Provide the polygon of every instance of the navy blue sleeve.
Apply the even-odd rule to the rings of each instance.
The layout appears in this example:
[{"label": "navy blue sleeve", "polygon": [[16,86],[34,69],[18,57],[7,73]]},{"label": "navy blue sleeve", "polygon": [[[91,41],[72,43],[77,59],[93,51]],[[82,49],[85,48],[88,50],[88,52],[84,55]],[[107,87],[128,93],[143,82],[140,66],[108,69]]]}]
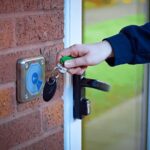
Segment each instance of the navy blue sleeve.
[{"label": "navy blue sleeve", "polygon": [[124,63],[133,64],[137,64],[150,63],[150,22],[142,26],[138,26],[134,25],[128,26],[122,29],[119,34],[113,36],[105,39],[106,40],[110,43],[114,52],[114,58],[110,58],[106,60],[109,65],[114,66],[121,64],[126,64]]}]

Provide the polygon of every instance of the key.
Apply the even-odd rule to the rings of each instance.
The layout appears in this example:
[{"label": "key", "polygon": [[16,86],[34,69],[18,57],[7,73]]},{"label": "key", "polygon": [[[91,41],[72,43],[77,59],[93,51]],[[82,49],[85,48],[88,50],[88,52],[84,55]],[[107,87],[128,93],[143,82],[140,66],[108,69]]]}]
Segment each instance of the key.
[{"label": "key", "polygon": [[75,58],[71,56],[64,56],[60,59],[60,63],[57,64],[56,67],[59,71],[59,72],[64,74],[65,73],[68,71],[67,68],[64,67],[64,65],[65,61],[70,60]]},{"label": "key", "polygon": [[51,76],[47,82],[46,80],[46,82],[43,89],[43,99],[48,102],[49,101],[52,99],[56,91],[57,87],[57,80],[59,77],[59,75],[58,70],[60,73],[64,73],[63,74],[67,72],[67,68],[63,67],[65,61],[68,60],[73,59],[73,57],[69,56],[65,56],[60,59],[60,63],[57,64],[52,71]]},{"label": "key", "polygon": [[57,78],[55,76],[51,76],[48,81],[47,80],[44,86],[43,93],[43,99],[48,102],[49,101],[51,100],[55,93],[57,88],[57,80],[56,82]]},{"label": "key", "polygon": [[64,65],[65,61],[70,60],[75,58],[71,56],[63,56],[60,60],[60,62],[63,66]]},{"label": "key", "polygon": [[67,68],[63,67],[59,62],[56,66],[56,67],[59,71],[59,72],[63,74],[67,72],[68,71]]}]

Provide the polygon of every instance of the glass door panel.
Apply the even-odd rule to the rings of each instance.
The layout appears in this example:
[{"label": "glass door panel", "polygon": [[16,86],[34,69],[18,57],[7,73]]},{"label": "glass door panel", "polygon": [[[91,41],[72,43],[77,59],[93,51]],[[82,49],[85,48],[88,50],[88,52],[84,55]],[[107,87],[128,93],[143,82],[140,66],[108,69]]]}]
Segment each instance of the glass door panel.
[{"label": "glass door panel", "polygon": [[[143,96],[143,83],[144,65],[125,65],[114,67],[109,67],[105,62],[101,64],[94,67],[89,67],[86,73],[86,77],[92,78],[109,83],[112,87],[110,93],[101,92],[91,89],[86,89],[86,97],[91,100],[92,110],[91,115],[84,118],[83,123],[83,150],[142,150],[142,142],[143,130],[142,121],[143,117],[142,110],[145,100]],[[144,0],[89,0],[83,0],[83,13],[84,17],[83,22],[83,39],[84,43],[98,42],[106,37],[111,36],[119,32],[120,29],[126,26],[131,24],[135,24],[140,25],[144,23],[146,18],[146,6]]]}]

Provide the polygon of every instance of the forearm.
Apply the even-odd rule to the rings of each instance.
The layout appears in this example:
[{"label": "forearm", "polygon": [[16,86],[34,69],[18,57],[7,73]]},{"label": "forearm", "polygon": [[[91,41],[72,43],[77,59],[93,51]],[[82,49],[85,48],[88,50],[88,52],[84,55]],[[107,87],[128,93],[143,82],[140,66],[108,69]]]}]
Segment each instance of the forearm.
[{"label": "forearm", "polygon": [[107,61],[109,65],[114,66],[121,64],[126,64],[124,63],[132,64],[149,63],[150,61],[150,23],[148,23],[142,26],[129,26],[122,29],[119,34],[113,36],[105,39],[106,40],[109,42],[113,50],[114,56],[114,57],[109,58],[105,61]]}]

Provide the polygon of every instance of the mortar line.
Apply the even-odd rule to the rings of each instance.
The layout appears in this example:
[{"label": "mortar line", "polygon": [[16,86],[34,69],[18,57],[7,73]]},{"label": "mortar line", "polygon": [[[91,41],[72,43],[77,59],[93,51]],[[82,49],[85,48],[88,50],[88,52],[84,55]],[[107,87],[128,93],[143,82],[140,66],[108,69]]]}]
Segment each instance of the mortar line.
[{"label": "mortar line", "polygon": [[56,127],[55,127],[44,133],[43,135],[35,137],[36,138],[29,140],[31,141],[27,141],[23,143],[13,147],[14,148],[9,149],[12,150],[17,150],[15,149],[19,150],[20,148],[20,150],[28,146],[30,146],[30,145],[35,143],[41,140],[43,140],[43,139],[48,137],[49,136],[59,132],[63,130],[62,127],[58,126]]},{"label": "mortar line", "polygon": [[38,48],[42,48],[46,46],[52,46],[58,44],[62,44],[63,42],[63,40],[61,39],[60,39],[53,41],[42,42],[26,45],[21,46],[10,48],[6,48],[8,49],[2,50],[0,52],[0,56],[3,55],[9,54],[9,53],[13,52],[14,53],[15,52],[27,50],[30,50]]},{"label": "mortar line", "polygon": [[43,11],[45,10],[35,11],[30,11],[16,12],[9,14],[11,13],[5,13],[0,15],[0,19],[1,19],[16,18],[28,16],[46,15],[55,13],[59,11],[61,11],[59,12],[63,11],[63,7],[62,9],[54,9]]}]

